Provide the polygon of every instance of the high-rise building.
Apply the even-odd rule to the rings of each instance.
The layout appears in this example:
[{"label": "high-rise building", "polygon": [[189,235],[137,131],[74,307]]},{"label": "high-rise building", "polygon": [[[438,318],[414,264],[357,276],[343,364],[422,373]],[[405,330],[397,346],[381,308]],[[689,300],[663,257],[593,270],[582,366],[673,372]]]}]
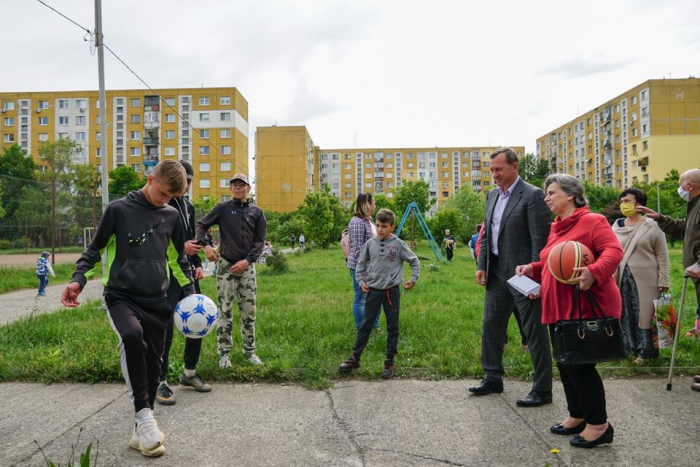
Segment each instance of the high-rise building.
[{"label": "high-rise building", "polygon": [[604,103],[537,139],[537,155],[548,160],[551,172],[566,173],[599,186],[608,186],[623,189],[637,182],[651,182],[661,180],[674,168],[681,172],[697,166],[700,159],[700,78],[649,80]]},{"label": "high-rise building", "polygon": [[[266,127],[257,129],[256,146],[257,202],[264,209],[282,212],[297,210],[309,190],[319,191],[325,184],[344,206],[350,207],[359,193],[367,192],[392,198],[394,188],[400,187],[403,180],[412,181],[423,180],[428,183],[431,197],[437,200],[429,214],[430,216],[463,186],[467,186],[476,191],[487,191],[491,188],[492,180],[489,168],[489,154],[498,147],[366,148],[340,149],[326,149],[315,147],[305,127]],[[525,149],[522,145],[512,147],[519,156],[523,156]]]},{"label": "high-rise building", "polygon": [[[235,87],[207,88],[148,90],[111,90],[106,92],[108,170],[123,165],[131,166],[139,175],[148,175],[155,164],[164,159],[187,160],[193,164],[196,180],[189,195],[195,199],[201,195],[219,200],[231,197],[228,189],[230,176],[239,172],[248,173],[248,103]],[[45,165],[39,156],[39,148],[42,143],[55,141],[60,138],[68,138],[81,144],[82,149],[74,158],[75,163],[101,165],[101,148],[99,95],[97,91],[0,93],[0,109],[2,113],[1,144],[5,147],[16,143],[33,156],[39,170],[45,170]]]}]

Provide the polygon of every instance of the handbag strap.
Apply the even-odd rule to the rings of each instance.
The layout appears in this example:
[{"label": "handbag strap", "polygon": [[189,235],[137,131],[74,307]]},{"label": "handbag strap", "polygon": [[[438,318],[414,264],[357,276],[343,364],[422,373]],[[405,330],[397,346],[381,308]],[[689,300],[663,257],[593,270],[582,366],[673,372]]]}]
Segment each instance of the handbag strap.
[{"label": "handbag strap", "polygon": [[[581,300],[581,293],[579,285],[575,285],[574,298],[572,302],[570,313],[570,320],[575,320],[582,321]],[[595,318],[606,318],[605,314],[595,298],[588,290],[585,293],[590,304]],[[575,312],[578,307],[578,318],[575,317]]]}]

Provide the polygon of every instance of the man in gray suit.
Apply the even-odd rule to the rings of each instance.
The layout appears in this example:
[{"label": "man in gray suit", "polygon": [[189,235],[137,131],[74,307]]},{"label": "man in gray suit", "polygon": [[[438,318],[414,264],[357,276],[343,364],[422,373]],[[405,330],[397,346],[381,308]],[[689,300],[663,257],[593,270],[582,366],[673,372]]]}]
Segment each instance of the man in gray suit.
[{"label": "man in gray suit", "polygon": [[549,232],[551,219],[549,210],[544,201],[544,192],[519,178],[517,155],[511,148],[499,148],[490,155],[490,169],[497,188],[490,191],[487,198],[485,220],[477,263],[476,282],[486,288],[483,319],[481,364],[486,376],[479,386],[469,388],[469,392],[479,395],[503,392],[503,371],[502,358],[507,335],[508,322],[514,306],[521,319],[523,332],[526,338],[534,369],[533,389],[526,397],[517,401],[517,406],[534,407],[552,402],[552,371],[550,345],[546,326],[541,323],[541,303],[539,299],[531,300],[508,285],[507,280],[513,276],[517,265],[538,261],[541,249],[545,246]]}]

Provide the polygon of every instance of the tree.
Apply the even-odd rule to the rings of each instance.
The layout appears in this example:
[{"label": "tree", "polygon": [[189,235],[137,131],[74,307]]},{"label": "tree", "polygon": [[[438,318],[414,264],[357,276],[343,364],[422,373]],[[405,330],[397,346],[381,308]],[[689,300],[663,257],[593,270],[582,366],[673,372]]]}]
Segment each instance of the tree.
[{"label": "tree", "polygon": [[589,203],[589,207],[592,212],[600,213],[610,205],[614,203],[619,203],[620,191],[612,187],[601,187],[584,181],[585,196],[587,197]]},{"label": "tree", "polygon": [[[74,224],[79,230],[91,224],[94,230],[97,226],[98,210],[97,205],[98,191],[101,184],[101,175],[97,167],[91,164],[73,164],[71,168],[73,176],[74,195],[69,199],[71,204],[74,217]],[[74,233],[80,233],[80,231]]]},{"label": "tree", "polygon": [[130,167],[122,165],[109,172],[110,181],[108,186],[110,195],[115,195],[119,197],[123,197],[131,191],[138,190],[142,188],[146,183],[145,179],[141,179],[137,173]]},{"label": "tree", "polygon": [[546,159],[542,158],[538,158],[532,154],[527,154],[527,155],[519,159],[518,173],[521,178],[530,183],[541,188],[546,178],[550,172],[549,165]]},{"label": "tree", "polygon": [[458,211],[462,216],[463,221],[466,228],[458,233],[453,233],[464,243],[468,243],[476,225],[483,222],[485,215],[485,194],[480,192],[473,191],[469,185],[463,185],[455,196],[447,201],[445,208],[454,209]]},{"label": "tree", "polygon": [[334,211],[333,204],[339,204],[338,200],[330,194],[330,189],[328,185],[324,185],[323,190],[319,192],[309,192],[306,196],[298,211],[304,222],[304,226],[309,241],[313,239],[316,243],[324,248],[328,247],[334,227]]},{"label": "tree", "polygon": [[422,214],[426,214],[430,208],[435,202],[435,199],[429,199],[429,184],[425,181],[421,179],[417,181],[410,181],[402,180],[402,186],[398,187],[393,190],[393,202],[396,209],[396,214],[400,219],[407,207],[411,202],[415,202],[420,210]]},{"label": "tree", "polygon": [[0,175],[4,175],[18,178],[35,180],[35,164],[32,157],[25,152],[19,145],[13,143],[13,145],[4,149],[2,156],[0,156]]},{"label": "tree", "polygon": [[467,226],[465,223],[463,215],[456,209],[454,208],[442,207],[429,222],[429,227],[434,238],[440,244],[444,235],[444,231],[449,229],[451,234],[457,238],[464,239],[467,234]]},{"label": "tree", "polygon": [[391,199],[384,195],[374,195],[375,205],[375,213],[382,209],[389,209],[395,212],[396,216],[401,216],[404,212],[397,212],[395,204]]},{"label": "tree", "polygon": [[201,195],[198,199],[191,202],[195,208],[195,221],[199,221],[199,219],[208,213],[214,208],[217,203],[215,199],[210,197],[206,198]]}]

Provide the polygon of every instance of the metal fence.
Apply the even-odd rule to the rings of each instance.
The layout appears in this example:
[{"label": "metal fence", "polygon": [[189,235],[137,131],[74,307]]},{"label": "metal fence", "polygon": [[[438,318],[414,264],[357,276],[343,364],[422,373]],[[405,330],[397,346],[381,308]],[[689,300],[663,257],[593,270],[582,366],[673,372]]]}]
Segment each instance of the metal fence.
[{"label": "metal fence", "polygon": [[[69,186],[57,185],[54,209],[52,184],[0,175],[0,250],[58,247],[83,246],[86,236],[102,217],[101,193]],[[117,199],[118,195],[110,196],[110,200]]]}]

